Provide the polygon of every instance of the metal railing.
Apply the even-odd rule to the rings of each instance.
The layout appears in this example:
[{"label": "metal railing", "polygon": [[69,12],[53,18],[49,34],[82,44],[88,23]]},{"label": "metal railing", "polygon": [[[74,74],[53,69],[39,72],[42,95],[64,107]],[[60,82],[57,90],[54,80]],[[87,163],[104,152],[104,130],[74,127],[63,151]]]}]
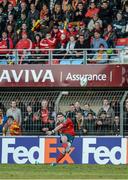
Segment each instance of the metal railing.
[{"label": "metal railing", "polygon": [[103,51],[100,49],[75,49],[71,50],[61,49],[30,49],[32,50],[24,49],[8,49],[0,50],[0,65],[11,64],[53,64],[51,65],[60,64],[105,64],[103,63],[109,64],[113,63],[117,64],[122,63],[120,64],[127,63],[128,63],[128,50],[127,48],[125,49],[104,49]]}]

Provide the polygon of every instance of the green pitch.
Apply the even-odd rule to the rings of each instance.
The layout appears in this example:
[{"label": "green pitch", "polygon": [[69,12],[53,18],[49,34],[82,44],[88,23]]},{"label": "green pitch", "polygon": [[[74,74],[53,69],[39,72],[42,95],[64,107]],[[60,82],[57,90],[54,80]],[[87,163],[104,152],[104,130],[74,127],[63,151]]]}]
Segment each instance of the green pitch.
[{"label": "green pitch", "polygon": [[49,165],[25,165],[10,164],[6,165],[0,165],[0,179],[128,179],[128,166],[126,165],[59,165],[52,167]]}]

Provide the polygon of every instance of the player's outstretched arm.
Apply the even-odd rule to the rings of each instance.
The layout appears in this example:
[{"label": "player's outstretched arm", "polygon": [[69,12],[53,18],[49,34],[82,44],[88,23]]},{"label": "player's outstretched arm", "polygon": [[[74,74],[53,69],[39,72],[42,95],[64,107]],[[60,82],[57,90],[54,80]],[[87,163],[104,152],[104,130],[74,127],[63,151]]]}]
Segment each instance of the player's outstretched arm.
[{"label": "player's outstretched arm", "polygon": [[56,125],[55,129],[54,129],[51,131],[47,131],[46,134],[49,135],[55,134],[57,132],[63,127],[63,124],[61,124],[57,126]]}]

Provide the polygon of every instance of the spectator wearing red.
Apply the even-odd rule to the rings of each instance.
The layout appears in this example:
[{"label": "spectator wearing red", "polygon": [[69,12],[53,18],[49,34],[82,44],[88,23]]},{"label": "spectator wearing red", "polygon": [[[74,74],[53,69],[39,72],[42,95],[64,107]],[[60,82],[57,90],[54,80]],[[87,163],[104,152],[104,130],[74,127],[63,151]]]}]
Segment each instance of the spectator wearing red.
[{"label": "spectator wearing red", "polygon": [[89,41],[90,43],[90,33],[87,27],[86,28],[86,24],[84,22],[80,22],[79,27],[79,34],[83,34],[84,35],[84,39]]},{"label": "spectator wearing red", "polygon": [[90,5],[89,10],[88,8],[86,15],[85,13],[85,17],[90,18],[92,18],[95,13],[96,15],[99,11],[99,8],[97,8],[95,2],[91,2]]},{"label": "spectator wearing red", "polygon": [[0,52],[2,54],[7,54],[8,52],[7,48],[8,49],[12,49],[13,48],[13,44],[12,39],[7,37],[7,33],[5,32],[3,32],[2,35],[2,40],[0,42],[0,50],[5,50]]},{"label": "spectator wearing red", "polygon": [[48,106],[48,101],[44,99],[45,100],[42,100],[41,104],[41,108],[42,109],[38,110],[39,115],[40,113],[40,117],[42,124],[42,130],[44,133],[52,127],[54,126],[54,121],[51,116],[51,113]]},{"label": "spectator wearing red", "polygon": [[[32,42],[30,39],[29,40],[26,32],[22,32],[22,39],[19,40],[16,46],[16,49],[24,49],[31,50],[32,48]],[[22,52],[21,50],[20,52]]]},{"label": "spectator wearing red", "polygon": [[35,33],[35,38],[33,44],[33,49],[40,49],[41,48],[40,44],[41,38],[41,36],[42,38],[41,33]]},{"label": "spectator wearing red", "polygon": [[50,16],[50,12],[47,6],[47,5],[44,4],[40,12],[40,19],[44,20],[42,19],[46,20],[44,19],[48,16],[49,17]]},{"label": "spectator wearing red", "polygon": [[20,29],[18,29],[16,33],[16,37],[14,37],[18,40],[20,40],[22,37],[22,33],[27,33],[28,37],[29,37],[31,33],[28,31],[28,27],[26,23],[23,23]]},{"label": "spectator wearing red", "polygon": [[[43,39],[40,41],[40,46],[42,49],[55,49],[55,46],[56,46],[56,39],[51,37],[51,34],[50,33],[46,34],[46,38]],[[47,53],[47,51],[45,51],[45,53]],[[44,51],[43,51],[44,52]]]},{"label": "spectator wearing red", "polygon": [[61,33],[58,27],[58,25],[54,25],[53,28],[53,30],[51,32],[51,37],[56,39],[56,45],[59,43],[60,39]]},{"label": "spectator wearing red", "polygon": [[66,33],[68,39],[70,39],[70,36],[76,36],[78,34],[78,30],[75,29],[72,23],[69,23],[68,25],[68,29]]}]

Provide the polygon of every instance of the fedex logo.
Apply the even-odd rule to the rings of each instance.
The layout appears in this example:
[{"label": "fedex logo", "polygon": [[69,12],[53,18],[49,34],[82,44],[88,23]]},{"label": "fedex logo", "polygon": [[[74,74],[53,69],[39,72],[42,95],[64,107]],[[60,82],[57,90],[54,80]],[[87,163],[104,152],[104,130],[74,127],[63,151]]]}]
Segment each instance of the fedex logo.
[{"label": "fedex logo", "polygon": [[[62,152],[62,147],[60,146],[58,146],[59,138],[41,138],[36,137],[28,138],[16,138],[13,137],[9,138],[2,138],[1,157],[1,163],[13,163],[22,164],[29,163],[34,164],[36,161],[40,163],[51,163],[57,160],[56,159],[56,158],[59,153]],[[63,162],[70,163],[74,163],[74,161],[71,155],[75,148],[73,147],[72,146],[70,153],[65,156],[60,162],[61,163],[65,163]]]},{"label": "fedex logo", "polygon": [[103,137],[105,138],[83,138],[83,146],[82,163],[85,164],[105,164],[109,163],[116,164],[126,164],[126,158],[127,142],[126,138],[107,138]]},{"label": "fedex logo", "polygon": [[[28,148],[22,145],[15,147],[16,142],[16,138],[3,138],[2,141],[2,152],[1,163],[9,163],[9,161],[14,162],[18,164],[24,164],[28,162],[34,164],[37,159],[39,163],[44,162],[44,152],[43,154],[44,148],[44,138],[40,138],[39,141],[39,146],[32,146],[32,147],[28,149]],[[38,153],[37,154],[37,155],[34,154]],[[35,157],[36,156],[38,157]]]}]

